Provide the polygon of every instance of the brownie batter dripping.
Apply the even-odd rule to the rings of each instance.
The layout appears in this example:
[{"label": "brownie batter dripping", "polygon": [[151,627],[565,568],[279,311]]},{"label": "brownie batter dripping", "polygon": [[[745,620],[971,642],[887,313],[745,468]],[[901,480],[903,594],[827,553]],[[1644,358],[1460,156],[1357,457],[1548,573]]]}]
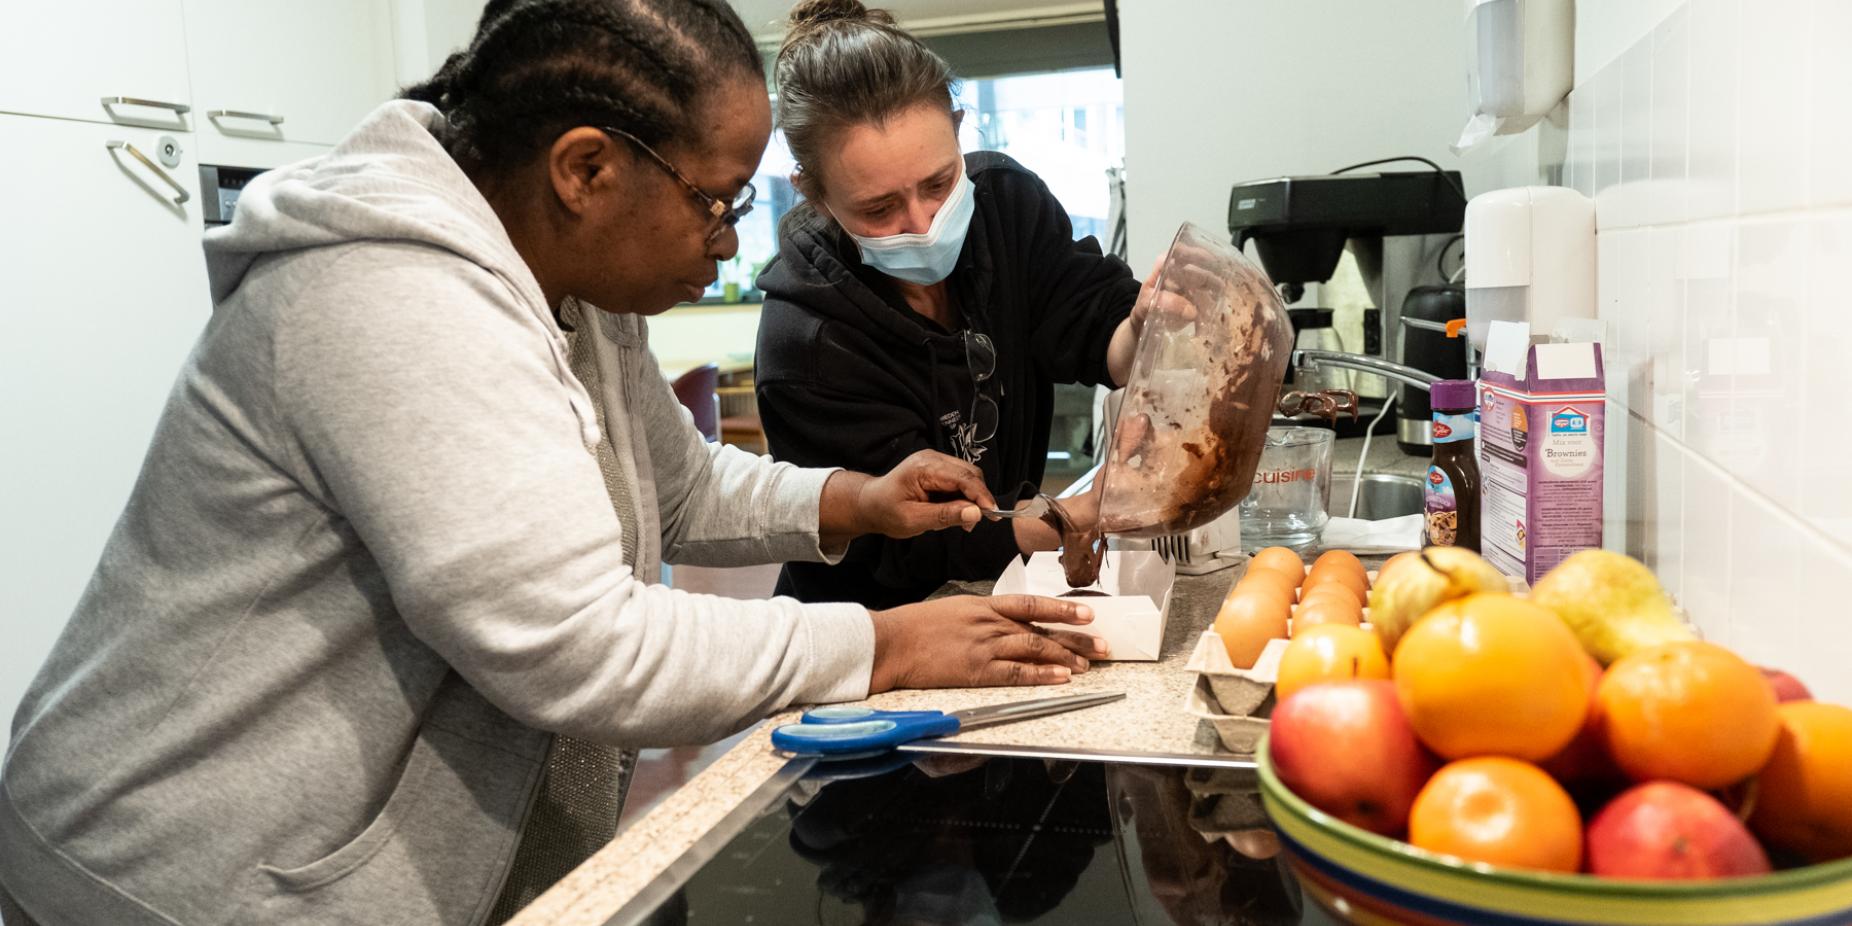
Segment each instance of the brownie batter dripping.
[{"label": "brownie batter dripping", "polygon": [[[1105,539],[1098,527],[1087,529],[1075,525],[1068,516],[1058,500],[1050,496],[1042,495],[1049,509],[1042,515],[1042,520],[1060,533],[1063,543],[1060,559],[1067,583],[1074,589],[1085,589],[1098,581],[1105,550]],[[1083,591],[1068,594],[1088,594]]]}]

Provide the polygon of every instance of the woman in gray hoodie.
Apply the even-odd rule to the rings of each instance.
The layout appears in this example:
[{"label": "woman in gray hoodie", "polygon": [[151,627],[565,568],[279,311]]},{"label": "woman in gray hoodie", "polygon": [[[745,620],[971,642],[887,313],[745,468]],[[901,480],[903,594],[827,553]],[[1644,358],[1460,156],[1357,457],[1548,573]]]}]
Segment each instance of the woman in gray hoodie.
[{"label": "woman in gray hoodie", "polygon": [[[698,293],[738,245],[730,224],[744,211],[771,122],[757,51],[737,16],[719,0],[524,0],[490,4],[474,41],[427,83],[375,111],[329,154],[264,174],[243,193],[233,224],[206,237],[214,315],[175,383],[135,488],[76,612],[17,712],[0,784],[0,908],[8,924],[480,923],[502,918],[610,835],[620,791],[610,778],[619,748],[709,741],[787,704],[852,699],[889,687],[1061,682],[1096,654],[1088,636],[1036,631],[1027,621],[1084,623],[1085,607],[1043,599],[948,599],[872,613],[858,606],[729,601],[651,585],[661,561],[718,565],[833,559],[853,536],[972,525],[992,500],[969,464],[922,453],[881,478],[788,466],[701,441],[651,358],[644,319]],[[574,770],[604,774],[589,813],[562,800],[585,786]],[[533,850],[543,830],[580,834]]]}]

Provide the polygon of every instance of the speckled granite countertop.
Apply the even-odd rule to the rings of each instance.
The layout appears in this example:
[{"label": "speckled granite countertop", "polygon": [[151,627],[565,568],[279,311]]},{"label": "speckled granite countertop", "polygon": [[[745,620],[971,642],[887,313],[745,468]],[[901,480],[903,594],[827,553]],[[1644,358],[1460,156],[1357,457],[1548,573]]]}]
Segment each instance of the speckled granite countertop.
[{"label": "speckled granite countertop", "polygon": [[[949,711],[1002,702],[1099,691],[1125,691],[1125,700],[1082,710],[972,731],[949,738],[958,742],[1061,749],[1081,748],[1124,755],[1208,755],[1221,751],[1210,726],[1184,712],[1184,701],[1194,678],[1183,669],[1192,647],[1212,619],[1227,589],[1246,567],[1241,566],[1202,576],[1179,576],[1172,597],[1160,661],[1098,664],[1062,687],[887,691],[864,702],[877,709],[936,709]],[[796,719],[794,711],[773,717],[532,904],[513,923],[522,926],[599,926],[783,766],[785,759],[772,751],[768,740],[772,727]],[[949,587],[941,593],[985,593],[989,582]]]}]

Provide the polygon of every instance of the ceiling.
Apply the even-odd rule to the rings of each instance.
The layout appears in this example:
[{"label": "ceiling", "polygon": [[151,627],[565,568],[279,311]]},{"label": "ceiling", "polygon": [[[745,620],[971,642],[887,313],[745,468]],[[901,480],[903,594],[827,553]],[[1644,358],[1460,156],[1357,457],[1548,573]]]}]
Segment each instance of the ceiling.
[{"label": "ceiling", "polygon": [[[900,24],[920,34],[941,34],[954,32],[1099,20],[1104,16],[1104,0],[864,0],[868,5],[887,9],[895,15]],[[783,34],[785,19],[795,0],[729,0],[749,27],[761,40],[775,40]]]}]

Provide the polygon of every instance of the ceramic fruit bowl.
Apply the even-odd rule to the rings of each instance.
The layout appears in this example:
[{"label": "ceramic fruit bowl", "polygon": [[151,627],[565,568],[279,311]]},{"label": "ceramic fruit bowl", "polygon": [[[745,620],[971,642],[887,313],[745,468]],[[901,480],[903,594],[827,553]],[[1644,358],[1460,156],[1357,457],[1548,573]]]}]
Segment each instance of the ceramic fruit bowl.
[{"label": "ceramic fruit bowl", "polygon": [[1339,918],[1364,926],[1454,924],[1465,926],[1676,926],[1841,926],[1852,923],[1852,858],[1760,876],[1697,882],[1632,881],[1499,868],[1430,852],[1352,826],[1318,810],[1288,790],[1274,774],[1264,737],[1256,750],[1263,803],[1306,894]]}]

